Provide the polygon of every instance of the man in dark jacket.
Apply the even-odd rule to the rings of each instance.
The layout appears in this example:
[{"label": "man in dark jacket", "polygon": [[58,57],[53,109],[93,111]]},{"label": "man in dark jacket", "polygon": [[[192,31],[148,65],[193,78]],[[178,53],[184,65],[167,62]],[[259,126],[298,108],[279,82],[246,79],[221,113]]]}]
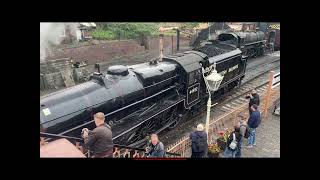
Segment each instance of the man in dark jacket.
[{"label": "man in dark jacket", "polygon": [[82,129],[85,146],[85,147],[94,152],[94,157],[100,158],[105,157],[109,157],[109,158],[113,157],[113,143],[112,136],[111,127],[106,124],[105,123],[105,117],[104,113],[100,112],[94,115],[95,126],[96,125],[97,126],[94,130],[90,131],[86,128]]},{"label": "man in dark jacket", "polygon": [[256,145],[256,140],[255,142],[256,136],[256,129],[259,125],[261,121],[260,113],[256,104],[253,104],[251,107],[252,112],[250,116],[248,121],[248,125],[250,133],[248,140],[248,148],[251,148]]},{"label": "man in dark jacket", "polygon": [[[226,145],[226,148],[224,152],[224,157],[233,157],[231,158],[240,157],[238,156],[237,155],[237,154],[239,150],[240,147],[239,142],[240,142],[242,137],[240,131],[240,127],[235,125],[234,130],[228,137]],[[232,142],[233,142],[237,145],[233,148],[230,146]]]},{"label": "man in dark jacket", "polygon": [[258,106],[260,105],[260,100],[259,96],[256,91],[254,88],[251,92],[251,94],[249,94],[245,97],[250,99],[249,104],[249,114],[250,114],[252,113],[251,108],[252,105],[255,104]]},{"label": "man in dark jacket", "polygon": [[165,157],[165,151],[163,143],[159,141],[158,136],[156,134],[152,134],[151,137],[151,141],[147,147],[146,149],[146,153],[147,157]]},{"label": "man in dark jacket", "polygon": [[193,132],[190,134],[190,138],[192,142],[192,154],[191,158],[202,158],[207,156],[208,148],[207,139],[207,135],[205,131],[204,130],[203,132],[204,128],[202,124],[199,124],[197,127],[197,131]]}]

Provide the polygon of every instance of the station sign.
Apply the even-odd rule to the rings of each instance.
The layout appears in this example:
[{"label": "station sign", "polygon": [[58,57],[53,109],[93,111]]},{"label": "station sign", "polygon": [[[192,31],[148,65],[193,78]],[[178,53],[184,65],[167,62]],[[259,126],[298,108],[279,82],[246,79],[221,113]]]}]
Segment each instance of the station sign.
[{"label": "station sign", "polygon": [[278,73],[273,75],[272,86],[272,88],[274,88],[280,85],[280,72]]}]

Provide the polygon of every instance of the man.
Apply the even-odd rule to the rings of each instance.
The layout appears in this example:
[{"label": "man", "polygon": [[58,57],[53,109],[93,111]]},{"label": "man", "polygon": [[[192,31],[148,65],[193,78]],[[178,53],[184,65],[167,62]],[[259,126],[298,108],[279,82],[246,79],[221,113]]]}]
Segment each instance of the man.
[{"label": "man", "polygon": [[94,121],[96,126],[97,126],[94,130],[90,131],[86,128],[82,129],[85,146],[86,147],[94,153],[94,157],[101,158],[105,157],[112,158],[113,154],[113,145],[111,127],[106,124],[105,123],[105,117],[104,113],[100,112],[99,112],[94,115]]},{"label": "man", "polygon": [[251,108],[252,105],[255,104],[256,104],[258,107],[260,103],[260,99],[259,96],[254,88],[251,92],[251,94],[249,94],[245,97],[250,99],[249,104],[249,114],[250,114],[252,113]]},{"label": "man", "polygon": [[239,128],[241,137],[238,144],[238,150],[236,154],[235,153],[235,157],[241,157],[241,151],[243,139],[245,138],[245,136],[247,129],[247,124],[243,117],[241,116],[239,116],[239,121],[237,125],[237,128]]},{"label": "man", "polygon": [[239,149],[239,143],[241,138],[240,130],[239,126],[234,126],[234,130],[228,137],[226,145],[226,148],[224,152],[224,157],[228,157],[235,158],[237,153],[238,153]]},{"label": "man", "polygon": [[156,134],[152,134],[151,137],[151,142],[146,148],[146,153],[147,157],[165,157],[165,152],[163,143],[159,141],[158,136]]},{"label": "man", "polygon": [[190,136],[190,138],[192,142],[192,154],[191,158],[201,158],[206,157],[208,151],[207,136],[206,132],[202,131],[204,130],[204,128],[202,124],[199,124],[196,131],[191,133]]},{"label": "man", "polygon": [[256,140],[255,142],[256,136],[256,129],[259,125],[261,121],[260,113],[256,104],[253,104],[251,107],[252,112],[250,116],[248,121],[248,125],[250,133],[248,140],[248,148],[251,148],[256,145]]}]

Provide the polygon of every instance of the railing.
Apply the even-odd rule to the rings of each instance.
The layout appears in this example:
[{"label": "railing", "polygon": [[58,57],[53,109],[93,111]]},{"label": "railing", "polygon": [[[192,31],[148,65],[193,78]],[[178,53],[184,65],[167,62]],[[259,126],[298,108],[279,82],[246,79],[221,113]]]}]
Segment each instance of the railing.
[{"label": "railing", "polygon": [[[145,149],[141,148],[132,147],[116,144],[114,144],[114,148],[113,155],[114,158],[141,158],[145,157]],[[52,140],[60,138],[65,138],[74,143],[75,143],[77,148],[81,150],[81,152],[85,154],[87,157],[91,157],[90,152],[90,151],[84,149],[83,146],[83,138],[79,138],[75,137],[61,135],[48,133],[40,132],[40,144],[42,145],[46,143],[47,143],[45,138],[50,138],[50,140]],[[181,155],[177,153],[166,152],[166,157],[181,157]]]},{"label": "railing", "polygon": [[[237,120],[238,117],[241,116],[247,119],[249,115],[248,110],[248,104],[245,102],[236,109],[233,110],[228,113],[222,115],[215,119],[212,119],[210,123],[209,124],[209,142],[212,142],[211,143],[216,140],[219,136],[219,132],[231,128],[236,124]],[[167,148],[167,151],[173,153],[178,153],[183,157],[189,156],[187,155],[188,149],[190,152],[191,145],[191,141],[188,135],[183,137],[175,143],[171,145]],[[279,88],[274,90],[273,90],[270,97],[269,102],[274,102],[278,100],[279,100],[280,94]],[[260,104],[265,104],[267,100],[267,92],[261,94],[260,97],[262,103]],[[275,105],[276,104],[270,103],[271,105],[268,106],[268,108],[262,110],[261,115],[265,111],[266,111],[271,107]]]}]

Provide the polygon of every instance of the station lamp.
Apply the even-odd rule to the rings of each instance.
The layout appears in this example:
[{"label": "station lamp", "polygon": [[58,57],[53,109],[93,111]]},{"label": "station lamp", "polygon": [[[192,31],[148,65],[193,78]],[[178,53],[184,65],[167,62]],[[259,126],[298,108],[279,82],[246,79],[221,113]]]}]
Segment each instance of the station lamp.
[{"label": "station lamp", "polygon": [[211,91],[215,92],[216,91],[217,91],[222,81],[224,76],[221,76],[218,72],[217,74],[216,67],[216,63],[214,63],[213,65],[213,69],[214,68],[210,74],[206,76],[204,75],[205,71],[203,67],[202,69],[203,73],[203,77],[206,83],[207,91],[208,89],[209,97],[207,103],[207,109],[206,126],[207,140],[209,144],[209,138],[208,134],[209,130],[209,124],[211,108],[212,107],[211,102]]}]

